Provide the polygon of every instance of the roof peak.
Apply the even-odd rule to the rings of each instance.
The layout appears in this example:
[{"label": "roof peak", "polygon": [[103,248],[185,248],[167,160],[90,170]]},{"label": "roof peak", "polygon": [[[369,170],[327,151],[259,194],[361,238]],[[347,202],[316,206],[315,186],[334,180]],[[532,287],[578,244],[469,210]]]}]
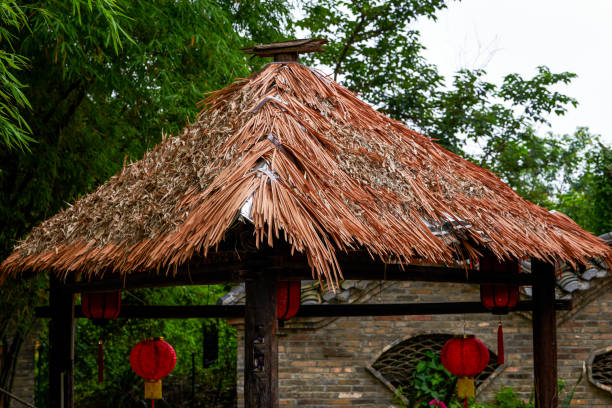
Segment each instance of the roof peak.
[{"label": "roof peak", "polygon": [[299,54],[315,52],[324,52],[322,45],[327,44],[328,40],[321,38],[313,38],[311,39],[302,39],[270,43],[241,48],[243,52],[261,57],[274,57],[275,62],[299,61]]}]

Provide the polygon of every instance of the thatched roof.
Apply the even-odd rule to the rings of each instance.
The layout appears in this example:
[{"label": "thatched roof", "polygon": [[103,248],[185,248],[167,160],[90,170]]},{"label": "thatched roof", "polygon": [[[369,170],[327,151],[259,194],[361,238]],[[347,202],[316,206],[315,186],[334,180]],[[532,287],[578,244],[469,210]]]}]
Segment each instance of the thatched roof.
[{"label": "thatched roof", "polygon": [[500,257],[533,257],[576,264],[595,256],[611,260],[610,248],[563,215],[527,202],[491,173],[438,146],[432,140],[381,114],[348,90],[319,73],[297,63],[272,63],[250,77],[209,95],[198,118],[179,135],[165,140],[139,161],[128,166],[95,191],[35,228],[0,267],[2,273],[50,270],[60,274],[81,273],[92,278],[106,272],[122,273],[171,270],[198,255],[204,256],[224,239],[224,234],[241,215],[252,223],[257,241],[272,246],[275,239],[288,241],[295,251],[305,253],[314,272],[329,278],[340,271],[336,253],[359,248],[385,261],[445,263],[475,255],[474,246],[484,247]]}]

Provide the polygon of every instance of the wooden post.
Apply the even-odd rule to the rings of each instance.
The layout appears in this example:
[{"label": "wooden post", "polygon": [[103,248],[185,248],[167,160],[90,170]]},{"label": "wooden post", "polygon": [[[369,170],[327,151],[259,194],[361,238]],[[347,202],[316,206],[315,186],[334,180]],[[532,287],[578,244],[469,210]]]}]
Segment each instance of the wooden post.
[{"label": "wooden post", "polygon": [[49,340],[50,344],[49,361],[49,408],[74,408],[74,313],[75,295],[71,293],[66,293],[61,290],[62,282],[57,278],[52,276],[50,282],[50,304],[52,315],[49,327]]},{"label": "wooden post", "polygon": [[277,281],[275,272],[266,274],[262,271],[254,271],[245,281],[246,296],[245,325],[245,339],[244,392],[245,408],[278,408],[278,340],[276,335],[277,325]]},{"label": "wooden post", "polygon": [[556,281],[554,265],[533,258],[531,262],[533,279],[532,299],[533,303],[533,342],[534,364],[535,408],[558,408],[557,371],[556,315],[554,306],[555,300],[555,285]]},{"label": "wooden post", "polygon": [[299,57],[297,52],[286,52],[288,53],[283,53],[275,54],[274,57],[274,61],[277,62],[299,62]]}]

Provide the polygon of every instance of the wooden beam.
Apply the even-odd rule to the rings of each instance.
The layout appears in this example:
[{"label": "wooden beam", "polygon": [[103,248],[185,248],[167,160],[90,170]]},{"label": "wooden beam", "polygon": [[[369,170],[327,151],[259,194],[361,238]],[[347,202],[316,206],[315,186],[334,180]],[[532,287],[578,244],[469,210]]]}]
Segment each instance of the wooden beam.
[{"label": "wooden beam", "polygon": [[257,271],[251,271],[245,282],[246,297],[245,314],[244,390],[245,408],[278,408],[279,397],[278,388],[278,341],[276,333],[277,329],[277,281],[274,273],[265,274],[261,269]]},{"label": "wooden beam", "polygon": [[[343,275],[343,279],[350,280],[408,281],[440,282],[474,284],[491,283],[511,283],[521,285],[532,285],[532,279],[531,274],[499,274],[485,273],[478,270],[467,270],[463,268],[431,265],[407,264],[409,265],[387,264],[380,262],[371,262],[365,261],[357,262],[339,262]],[[315,279],[310,269],[302,266],[287,262],[279,266],[279,277],[283,280],[304,280]]]},{"label": "wooden beam", "polygon": [[[439,315],[462,314],[477,314],[481,313],[488,314],[491,312],[483,307],[481,302],[443,302],[439,303],[408,303],[386,304],[341,304],[319,305],[302,305],[295,317],[329,317],[352,316],[391,316],[414,315]],[[532,307],[531,301],[521,301],[513,311],[530,311]],[[558,301],[558,307],[565,310],[571,309],[571,301]]]},{"label": "wooden beam", "polygon": [[[445,302],[443,303],[404,303],[382,304],[333,304],[301,305],[296,317],[331,317],[354,316],[390,316],[413,315],[460,314],[491,313],[478,302]],[[145,306],[123,305],[119,318],[161,318],[170,319],[175,318],[179,319],[186,318],[236,318],[245,316],[245,305],[215,305],[193,306]],[[553,303],[556,310],[571,310],[572,305],[570,300],[558,300]],[[531,311],[533,307],[533,301],[520,301],[514,311]],[[35,315],[40,318],[46,318],[51,317],[51,307],[38,307]],[[81,310],[80,306],[75,306],[75,315],[78,319],[84,317]]]},{"label": "wooden beam", "polygon": [[555,309],[553,305],[555,298],[555,270],[554,265],[533,258],[531,264],[534,278],[532,294],[533,310],[532,314],[534,369],[535,401],[536,408],[558,408],[557,364],[556,319]]},{"label": "wooden beam", "polygon": [[[63,285],[63,290],[72,293],[106,291],[155,287],[236,283],[244,281],[243,271],[265,267],[269,271],[274,271],[281,280],[310,280],[315,278],[306,262],[298,262],[278,257],[270,257],[249,262],[229,264],[192,264],[178,269],[174,275],[134,273],[124,277],[115,277],[94,281],[84,281]],[[442,282],[476,284],[489,283],[512,283],[520,285],[532,285],[532,274],[494,274],[452,267],[429,265],[401,265],[369,261],[359,262],[352,260],[345,262],[340,261],[344,279],[357,280],[408,281]]]},{"label": "wooden beam", "polygon": [[[208,305],[186,306],[161,306],[155,305],[149,306],[121,305],[121,309],[118,318],[134,318],[171,319],[198,318],[214,318],[245,317],[245,305]],[[35,309],[36,317],[43,318],[50,318],[52,313],[51,307],[46,306],[44,307],[39,307]],[[85,318],[82,312],[80,304],[75,307],[75,317],[80,318]]]},{"label": "wooden beam", "polygon": [[70,284],[66,284],[62,286],[62,290],[69,293],[96,292],[113,291],[117,290],[159,287],[180,286],[218,284],[237,282],[242,281],[240,274],[240,270],[244,267],[242,263],[236,263],[234,264],[210,264],[190,265],[180,268],[173,274],[167,275],[162,273],[158,274],[144,273],[133,273],[124,277],[113,276],[99,280],[81,281]]},{"label": "wooden beam", "polygon": [[50,313],[51,321],[49,327],[49,341],[50,345],[49,360],[49,396],[48,400],[50,408],[73,408],[74,404],[74,328],[75,296],[71,293],[64,293],[61,289],[63,283],[57,278],[52,276],[50,282]]}]

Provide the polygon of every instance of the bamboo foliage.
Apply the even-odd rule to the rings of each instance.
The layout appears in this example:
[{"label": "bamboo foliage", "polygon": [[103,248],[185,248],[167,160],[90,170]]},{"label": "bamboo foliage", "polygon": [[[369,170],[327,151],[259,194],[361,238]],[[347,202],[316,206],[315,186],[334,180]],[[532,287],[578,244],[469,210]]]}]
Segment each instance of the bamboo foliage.
[{"label": "bamboo foliage", "polygon": [[298,63],[271,63],[258,72],[206,97],[199,117],[178,136],[166,139],[140,161],[129,165],[94,192],[35,228],[0,267],[2,273],[51,270],[63,276],[74,273],[96,278],[107,272],[123,274],[153,270],[168,274],[195,256],[213,251],[248,202],[257,244],[273,246],[275,240],[286,240],[296,252],[305,253],[315,274],[333,284],[341,275],[337,252],[364,249],[375,257],[403,262],[452,263],[459,259],[478,256],[472,244],[484,246],[501,258],[534,256],[547,260],[577,264],[595,256],[611,261],[611,249],[566,217],[525,201],[490,172],[475,165],[438,146],[432,140],[383,115],[329,78]]}]

